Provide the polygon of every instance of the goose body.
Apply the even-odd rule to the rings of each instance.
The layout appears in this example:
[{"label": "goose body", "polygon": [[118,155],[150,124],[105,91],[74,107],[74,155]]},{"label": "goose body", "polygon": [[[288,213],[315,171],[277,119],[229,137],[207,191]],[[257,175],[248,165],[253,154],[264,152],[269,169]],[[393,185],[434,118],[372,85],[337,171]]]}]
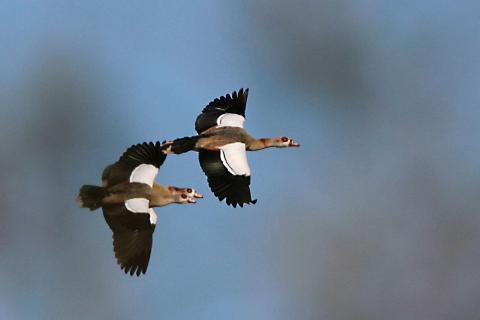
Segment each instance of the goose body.
[{"label": "goose body", "polygon": [[292,139],[286,137],[257,139],[253,137],[244,129],[245,111],[248,95],[248,89],[239,91],[216,99],[210,102],[196,119],[195,126],[198,135],[178,139],[164,143],[165,153],[171,153],[180,154],[191,150],[199,152],[199,160],[201,168],[206,175],[210,188],[220,201],[225,199],[227,204],[233,206],[256,203],[251,196],[250,187],[250,170],[247,159],[246,151],[254,151],[272,147],[299,147],[299,144]]},{"label": "goose body", "polygon": [[102,207],[104,218],[113,233],[113,245],[116,258],[122,269],[127,273],[139,275],[146,272],[148,266],[152,245],[152,237],[157,221],[157,216],[152,208],[175,203],[196,203],[195,199],[203,197],[192,188],[164,187],[154,181],[166,157],[159,142],[155,143],[150,142],[131,146],[120,158],[117,162],[106,167],[102,175],[102,186],[83,185],[76,200],[78,205],[93,210]]}]

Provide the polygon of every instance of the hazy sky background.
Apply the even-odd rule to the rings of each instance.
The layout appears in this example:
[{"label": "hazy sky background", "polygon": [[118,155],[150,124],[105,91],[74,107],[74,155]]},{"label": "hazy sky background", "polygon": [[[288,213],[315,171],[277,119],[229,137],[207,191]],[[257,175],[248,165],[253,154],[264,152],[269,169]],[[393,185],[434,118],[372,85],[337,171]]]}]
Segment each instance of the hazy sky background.
[{"label": "hazy sky background", "polygon": [[[187,1],[2,1],[0,13],[0,166],[0,319],[367,319],[475,319],[480,313],[480,223],[478,191],[480,187],[480,72],[479,3],[475,1]],[[126,276],[115,263],[110,234],[101,214],[77,208],[74,201],[80,185],[98,183],[104,166],[115,161],[130,144],[193,135],[195,117],[210,100],[243,87],[250,87],[246,127],[256,137],[288,135],[303,144],[300,149],[274,149],[249,154],[253,197],[260,199],[256,205],[234,210],[212,196],[194,153],[168,157],[157,180],[162,184],[194,187],[206,196],[197,206],[173,205],[155,210],[159,216],[148,273],[140,278]]]}]

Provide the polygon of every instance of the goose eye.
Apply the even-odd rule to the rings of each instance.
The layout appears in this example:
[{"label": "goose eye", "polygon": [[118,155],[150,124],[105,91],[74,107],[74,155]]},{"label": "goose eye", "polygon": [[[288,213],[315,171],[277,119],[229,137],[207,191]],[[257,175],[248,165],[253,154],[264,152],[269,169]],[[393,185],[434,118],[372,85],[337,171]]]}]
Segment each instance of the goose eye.
[{"label": "goose eye", "polygon": [[289,139],[287,137],[283,137],[281,138],[282,142],[287,142]]},{"label": "goose eye", "polygon": [[184,199],[188,198],[187,197],[187,195],[185,194],[181,194],[181,197]]},{"label": "goose eye", "polygon": [[191,188],[187,188],[187,193],[192,193],[192,189]]}]

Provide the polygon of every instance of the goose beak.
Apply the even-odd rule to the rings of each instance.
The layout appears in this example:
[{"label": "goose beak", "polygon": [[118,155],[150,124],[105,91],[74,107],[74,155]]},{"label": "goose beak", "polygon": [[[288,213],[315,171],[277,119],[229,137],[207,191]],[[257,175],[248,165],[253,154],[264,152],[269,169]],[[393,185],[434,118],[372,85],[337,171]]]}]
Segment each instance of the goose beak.
[{"label": "goose beak", "polygon": [[293,140],[291,140],[289,144],[290,147],[300,147],[300,144],[296,142]]},{"label": "goose beak", "polygon": [[162,147],[167,146],[173,144],[173,140],[166,140],[162,141],[162,142],[160,146]]},{"label": "goose beak", "polygon": [[171,147],[173,143],[173,141],[171,140],[166,140],[162,142],[161,146],[162,150],[161,150],[163,154],[173,154],[173,150],[172,152]]},{"label": "goose beak", "polygon": [[194,199],[196,198],[198,199],[203,198],[203,195],[200,194],[194,191],[193,196],[189,196],[187,200],[188,203],[193,204],[197,203],[197,200]]}]

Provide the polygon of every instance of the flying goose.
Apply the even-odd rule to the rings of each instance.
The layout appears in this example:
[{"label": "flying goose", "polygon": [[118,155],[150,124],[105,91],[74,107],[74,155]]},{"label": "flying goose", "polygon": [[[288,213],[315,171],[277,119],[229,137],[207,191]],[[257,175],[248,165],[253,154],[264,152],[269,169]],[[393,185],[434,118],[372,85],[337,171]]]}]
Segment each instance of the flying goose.
[{"label": "flying goose", "polygon": [[255,204],[257,200],[252,200],[250,190],[250,170],[247,160],[246,151],[254,151],[272,147],[282,148],[289,147],[299,147],[300,145],[290,138],[286,137],[254,139],[243,127],[248,93],[248,88],[215,99],[206,106],[196,120],[195,127],[198,135],[165,142],[161,145],[165,148],[164,152],[168,154],[179,154],[193,150],[199,152],[199,159],[200,165],[207,178],[211,190],[220,201],[226,199],[227,205],[237,206],[251,203]]},{"label": "flying goose", "polygon": [[157,220],[157,216],[152,208],[164,206],[173,203],[183,204],[196,203],[195,199],[204,197],[191,188],[165,187],[154,182],[156,176],[166,157],[159,142],[153,142],[134,145],[127,149],[116,163],[106,167],[102,175],[103,186],[83,185],[76,200],[80,207],[92,210],[102,207],[104,217],[113,233],[113,245],[116,259],[121,268],[127,273],[139,275],[146,272],[148,266],[152,244],[152,237]]}]

